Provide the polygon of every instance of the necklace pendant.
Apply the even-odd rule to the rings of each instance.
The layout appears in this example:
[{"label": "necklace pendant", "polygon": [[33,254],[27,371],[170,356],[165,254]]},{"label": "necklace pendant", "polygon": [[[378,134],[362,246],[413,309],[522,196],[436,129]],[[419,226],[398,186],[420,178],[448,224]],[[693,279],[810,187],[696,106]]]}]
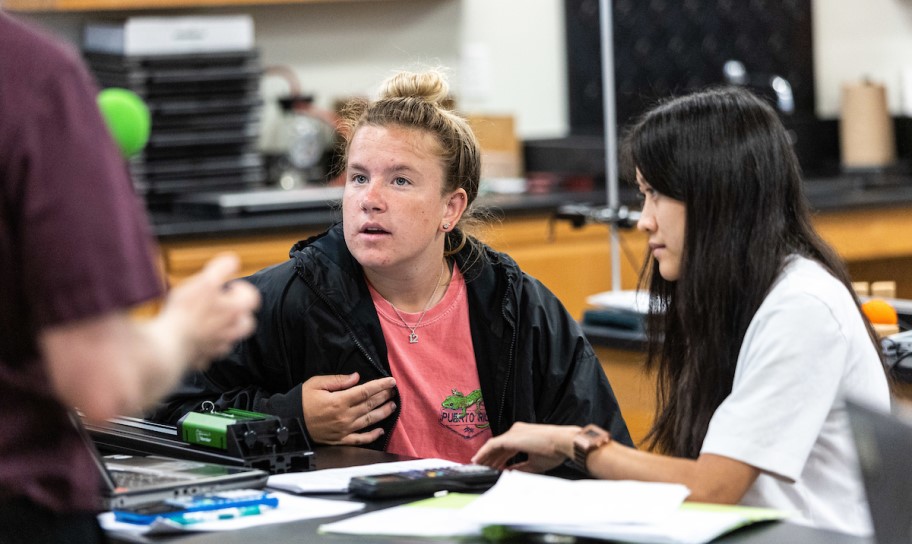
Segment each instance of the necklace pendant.
[{"label": "necklace pendant", "polygon": [[409,342],[410,344],[414,344],[418,342],[418,336],[414,331],[410,333],[409,338]]}]

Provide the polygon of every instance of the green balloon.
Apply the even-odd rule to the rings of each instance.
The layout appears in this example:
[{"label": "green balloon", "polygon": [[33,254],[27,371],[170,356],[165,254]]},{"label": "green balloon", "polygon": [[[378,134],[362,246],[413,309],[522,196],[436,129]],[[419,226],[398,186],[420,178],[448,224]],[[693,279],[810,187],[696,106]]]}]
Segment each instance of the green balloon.
[{"label": "green balloon", "polygon": [[100,110],[107,126],[114,140],[118,145],[124,157],[129,158],[143,149],[148,142],[151,125],[151,117],[148,108],[144,102],[135,92],[121,88],[107,88],[100,92],[97,99]]}]

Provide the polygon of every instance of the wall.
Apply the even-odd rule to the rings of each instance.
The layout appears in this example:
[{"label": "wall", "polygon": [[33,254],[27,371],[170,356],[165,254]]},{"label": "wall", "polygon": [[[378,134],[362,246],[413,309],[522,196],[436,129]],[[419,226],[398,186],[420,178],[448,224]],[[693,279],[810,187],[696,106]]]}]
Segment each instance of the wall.
[{"label": "wall", "polygon": [[[245,10],[254,16],[258,43],[262,49],[264,64],[285,63],[294,67],[303,81],[305,90],[314,92],[324,106],[337,96],[366,93],[393,70],[417,63],[451,66],[454,86],[464,92],[461,101],[464,109],[477,112],[515,114],[521,138],[561,136],[568,131],[562,2],[558,0],[390,0],[381,2],[352,2],[256,7]],[[867,75],[888,84],[891,109],[899,112],[899,85],[901,69],[912,65],[912,0],[813,0],[817,111],[821,117],[834,118],[838,115],[840,83]],[[39,15],[38,20],[69,40],[77,41],[84,14]],[[264,94],[272,95],[285,91],[281,82],[264,82]]]},{"label": "wall", "polygon": [[[566,92],[562,4],[555,0],[386,0],[377,2],[345,2],[240,8],[210,9],[205,13],[249,13],[254,17],[256,38],[264,64],[285,64],[295,68],[305,91],[315,93],[318,103],[327,107],[338,97],[369,93],[395,69],[438,64],[450,68],[452,84],[458,93],[463,86],[469,91],[460,99],[464,109],[471,112],[516,114],[518,133],[529,136],[562,134],[566,129]],[[36,14],[32,17],[62,37],[78,44],[82,21],[91,18],[161,13],[112,12],[97,14]],[[288,86],[277,77],[264,81],[263,92],[268,98],[285,92]],[[267,122],[275,116],[275,110],[267,110]],[[196,14],[196,10],[182,10],[176,14]],[[462,81],[462,73],[474,74],[469,80]],[[469,70],[461,70],[464,57]]]},{"label": "wall", "polygon": [[818,116],[835,119],[839,114],[840,90],[843,82],[854,81],[867,77],[886,85],[890,109],[895,113],[900,111],[900,72],[912,68],[912,0],[814,0],[813,9],[816,86]]}]

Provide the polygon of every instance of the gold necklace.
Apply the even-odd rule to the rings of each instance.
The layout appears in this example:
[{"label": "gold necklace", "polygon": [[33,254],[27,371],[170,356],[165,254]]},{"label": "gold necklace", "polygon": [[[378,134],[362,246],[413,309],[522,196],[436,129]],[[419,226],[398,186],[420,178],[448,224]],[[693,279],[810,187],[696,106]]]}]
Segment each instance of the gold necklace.
[{"label": "gold necklace", "polygon": [[437,279],[434,291],[431,294],[423,310],[414,326],[410,326],[406,321],[398,309],[388,299],[384,298],[390,305],[405,327],[410,330],[409,339],[409,343],[414,344],[418,342],[418,337],[416,330],[420,324],[429,309],[435,295],[439,288],[443,273],[443,268],[441,268],[440,273]]}]

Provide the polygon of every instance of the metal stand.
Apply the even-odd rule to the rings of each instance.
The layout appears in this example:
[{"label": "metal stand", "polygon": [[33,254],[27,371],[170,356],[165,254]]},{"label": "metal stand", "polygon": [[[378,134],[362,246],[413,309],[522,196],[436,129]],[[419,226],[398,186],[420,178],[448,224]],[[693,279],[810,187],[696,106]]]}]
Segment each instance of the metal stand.
[{"label": "metal stand", "polygon": [[[619,204],[618,170],[617,159],[617,134],[615,106],[615,79],[614,68],[612,0],[599,0],[600,13],[603,105],[604,137],[605,141],[606,183],[608,211],[618,210]],[[612,290],[618,292],[621,288],[621,277],[619,243],[619,225],[615,219],[620,213],[610,213],[605,216],[613,219],[609,221],[610,237],[611,278]]]},{"label": "metal stand", "polygon": [[612,0],[600,0],[599,6],[601,39],[603,110],[607,207],[592,207],[584,205],[571,205],[559,207],[553,219],[568,220],[576,228],[593,223],[609,225],[609,233],[612,291],[619,292],[621,288],[620,243],[619,228],[634,228],[639,218],[639,212],[620,205],[619,198],[618,163],[617,151],[618,147],[616,114],[615,109],[615,83],[613,43]]}]

